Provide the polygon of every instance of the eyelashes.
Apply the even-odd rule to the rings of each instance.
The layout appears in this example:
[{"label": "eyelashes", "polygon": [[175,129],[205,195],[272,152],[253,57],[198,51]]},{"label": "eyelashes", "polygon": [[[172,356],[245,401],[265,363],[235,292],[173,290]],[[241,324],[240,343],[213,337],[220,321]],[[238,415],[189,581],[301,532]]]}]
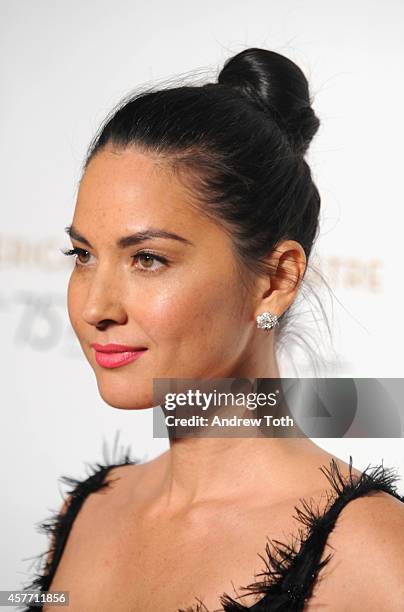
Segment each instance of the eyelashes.
[{"label": "eyelashes", "polygon": [[[165,257],[156,254],[150,251],[142,250],[131,257],[136,262],[142,259],[148,263],[151,262],[157,262],[161,265],[156,268],[146,265],[146,267],[134,267],[139,271],[143,273],[154,273],[158,271],[163,267],[169,265],[169,260]],[[84,249],[77,247],[69,249],[62,249],[62,253],[66,256],[75,256],[75,265],[78,267],[86,267],[89,265],[89,261],[83,261],[79,258],[91,258],[91,253]]]},{"label": "eyelashes", "polygon": [[86,263],[80,262],[79,257],[89,255],[91,254],[87,251],[83,249],[75,247],[76,248],[68,249],[62,249],[62,253],[66,256],[75,256],[76,258],[76,264],[79,265],[86,265]]}]

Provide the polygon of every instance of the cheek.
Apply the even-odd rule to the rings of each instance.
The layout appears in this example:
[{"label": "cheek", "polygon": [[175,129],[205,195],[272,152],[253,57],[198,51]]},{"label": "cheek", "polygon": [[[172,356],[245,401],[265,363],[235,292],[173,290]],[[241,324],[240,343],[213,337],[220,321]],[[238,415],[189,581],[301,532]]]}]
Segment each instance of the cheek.
[{"label": "cheek", "polygon": [[201,353],[209,360],[217,350],[222,355],[226,354],[226,349],[232,352],[244,331],[243,324],[248,321],[238,279],[218,280],[210,278],[205,280],[196,274],[177,283],[170,284],[152,300],[147,300],[142,311],[142,317],[144,330],[155,345],[164,355],[164,349],[168,347],[169,351],[165,356],[175,360],[178,366],[179,361],[201,359]]},{"label": "cheek", "polygon": [[76,275],[72,272],[68,285],[67,292],[67,305],[69,318],[72,326],[75,332],[78,337],[80,336],[80,327],[82,307],[83,297],[83,291],[80,290],[80,285],[77,281]]}]

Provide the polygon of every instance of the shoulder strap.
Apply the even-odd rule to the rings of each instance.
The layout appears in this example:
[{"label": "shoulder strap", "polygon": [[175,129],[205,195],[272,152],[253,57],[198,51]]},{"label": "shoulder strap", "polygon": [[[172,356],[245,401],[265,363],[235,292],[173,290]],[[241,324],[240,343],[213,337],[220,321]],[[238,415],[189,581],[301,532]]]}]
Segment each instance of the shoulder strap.
[{"label": "shoulder strap", "polygon": [[322,562],[321,560],[328,536],[332,532],[339,514],[349,502],[376,490],[385,491],[404,503],[404,496],[398,495],[396,483],[400,478],[394,467],[386,468],[382,464],[371,468],[370,464],[358,477],[352,474],[352,456],[350,456],[349,467],[349,476],[344,479],[334,458],[330,461],[330,467],[323,466],[319,468],[333,487],[331,493],[327,492],[327,500],[326,509],[321,512],[318,506],[314,508],[312,503],[300,498],[301,509],[295,505],[296,518],[303,526],[293,538],[290,544],[271,539],[266,546],[266,557],[261,557],[265,564],[265,571],[258,575],[264,579],[242,588],[249,594],[264,594],[263,598],[251,607],[246,607],[225,594],[221,601],[225,612],[287,612],[301,612],[304,608],[305,601],[309,599],[320,571],[333,558],[331,553]]},{"label": "shoulder strap", "polygon": [[[50,546],[48,550],[35,557],[38,568],[33,579],[25,589],[34,590],[42,592],[48,591],[61,558],[74,521],[87,497],[91,494],[109,486],[110,482],[106,478],[111,469],[120,466],[139,463],[139,459],[132,459],[129,447],[126,451],[118,451],[116,445],[117,441],[116,437],[112,455],[122,455],[113,460],[108,458],[107,444],[104,442],[104,463],[87,464],[87,468],[91,475],[84,479],[78,479],[68,476],[61,476],[59,480],[71,488],[67,492],[68,502],[65,512],[54,511],[50,517],[40,523],[37,527],[38,532],[46,534],[50,540]],[[27,607],[23,612],[38,612],[38,607]],[[46,554],[49,560],[44,563],[43,558]]]},{"label": "shoulder strap", "polygon": [[[304,499],[300,499],[301,508],[295,506],[297,520],[303,525],[289,545],[272,539],[266,546],[266,557],[261,556],[266,568],[259,576],[264,579],[242,588],[249,594],[262,594],[263,598],[251,607],[244,606],[226,594],[221,597],[224,612],[303,612],[305,601],[310,598],[316,580],[323,567],[331,560],[331,553],[321,562],[322,555],[328,537],[331,532],[342,509],[352,500],[366,495],[375,490],[385,491],[404,503],[404,497],[398,493],[396,483],[400,478],[393,468],[385,468],[383,464],[376,466],[368,474],[369,466],[357,477],[352,474],[352,458],[350,455],[349,476],[346,480],[341,473],[335,460],[331,459],[330,468],[324,466],[320,468],[332,486],[332,492],[327,494],[326,510],[321,511]],[[106,477],[111,468],[140,462],[136,459],[131,459],[129,449],[121,458],[111,463],[108,459],[101,463],[90,464],[91,474],[86,480],[79,480],[63,475],[60,480],[72,487],[69,492],[70,502],[64,515],[58,511],[38,526],[40,531],[52,536],[51,561],[34,579],[26,588],[43,591],[48,590],[63,552],[73,522],[88,495],[109,485]],[[38,607],[28,607],[23,612],[38,612]],[[48,551],[39,555],[39,561]]]}]

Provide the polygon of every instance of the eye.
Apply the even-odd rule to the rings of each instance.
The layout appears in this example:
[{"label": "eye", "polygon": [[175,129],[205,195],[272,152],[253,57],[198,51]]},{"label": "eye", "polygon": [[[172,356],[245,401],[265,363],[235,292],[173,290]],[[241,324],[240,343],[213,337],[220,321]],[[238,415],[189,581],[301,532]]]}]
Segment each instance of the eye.
[{"label": "eye", "polygon": [[167,264],[168,260],[162,256],[158,256],[152,253],[148,252],[140,252],[133,256],[133,260],[139,265],[134,266],[138,269],[143,272],[156,272]]},{"label": "eye", "polygon": [[75,261],[76,265],[80,266],[84,266],[88,264],[89,263],[89,259],[91,255],[87,250],[76,247],[73,247],[75,248],[64,250],[62,251],[64,255],[69,256],[73,256],[73,254],[76,258]]},{"label": "eye", "polygon": [[[144,251],[136,254],[131,258],[138,264],[135,265],[136,269],[142,272],[149,272],[153,273],[156,272],[168,264],[168,258],[148,252]],[[76,256],[75,260],[76,266],[88,266],[92,256],[90,252],[84,249],[75,246],[74,248],[66,250],[62,250],[63,254],[67,256]]]}]

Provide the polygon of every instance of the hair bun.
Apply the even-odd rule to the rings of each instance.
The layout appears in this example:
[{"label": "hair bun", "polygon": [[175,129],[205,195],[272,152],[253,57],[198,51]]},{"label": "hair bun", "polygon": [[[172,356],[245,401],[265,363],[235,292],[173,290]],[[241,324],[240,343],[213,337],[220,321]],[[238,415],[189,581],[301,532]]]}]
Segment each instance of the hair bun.
[{"label": "hair bun", "polygon": [[274,119],[285,134],[295,152],[302,155],[306,152],[313,137],[317,131],[320,123],[311,106],[308,83],[307,79],[299,67],[293,62],[284,56],[272,51],[256,48],[249,48],[227,60],[218,77],[218,83],[236,89],[245,96],[259,108]]}]

